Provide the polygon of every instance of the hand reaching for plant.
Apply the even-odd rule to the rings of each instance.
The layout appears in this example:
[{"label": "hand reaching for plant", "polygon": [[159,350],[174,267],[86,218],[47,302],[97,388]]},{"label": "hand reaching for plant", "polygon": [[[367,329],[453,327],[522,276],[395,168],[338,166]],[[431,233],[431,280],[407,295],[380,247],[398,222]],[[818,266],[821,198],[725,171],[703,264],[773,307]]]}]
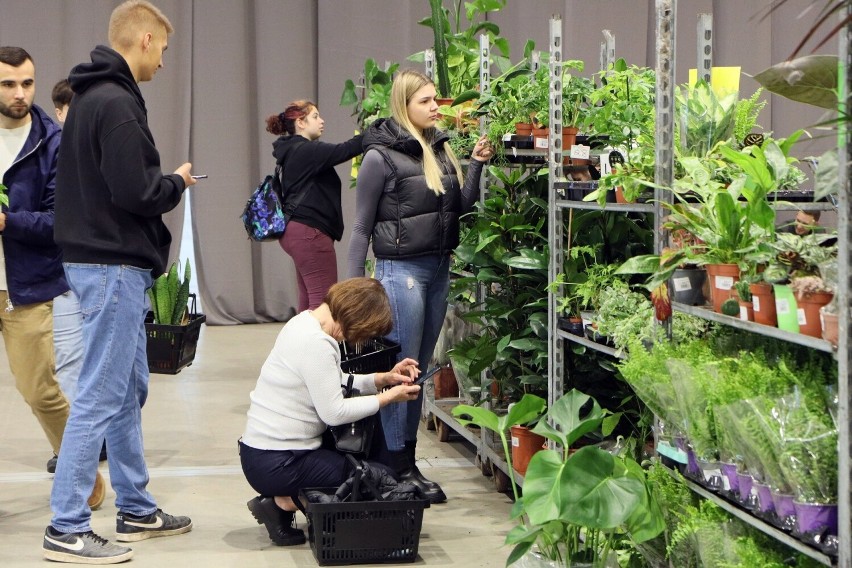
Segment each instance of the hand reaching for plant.
[{"label": "hand reaching for plant", "polygon": [[485,135],[482,135],[476,143],[472,152],[472,158],[481,162],[487,162],[494,154],[493,148]]}]

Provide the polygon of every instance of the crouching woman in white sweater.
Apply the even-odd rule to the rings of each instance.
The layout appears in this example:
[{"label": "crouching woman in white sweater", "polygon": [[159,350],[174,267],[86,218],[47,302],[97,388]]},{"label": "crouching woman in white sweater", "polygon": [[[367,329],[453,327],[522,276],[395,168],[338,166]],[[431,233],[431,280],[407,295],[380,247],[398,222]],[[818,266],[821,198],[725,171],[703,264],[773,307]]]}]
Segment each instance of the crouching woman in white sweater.
[{"label": "crouching woman in white sweater", "polygon": [[242,468],[248,482],[260,495],[248,502],[248,507],[259,523],[265,525],[273,542],[281,547],[305,543],[305,534],[293,524],[296,507],[293,499],[303,487],[339,487],[351,474],[351,467],[342,454],[320,447],[326,427],[352,422],[376,413],[380,407],[393,403],[416,400],[420,386],[411,384],[420,372],[414,359],[404,359],[388,372],[355,376],[354,385],[364,396],[344,398],[341,389],[344,379],[338,342],[345,340],[352,343],[387,335],[393,326],[388,298],[381,284],[372,278],[353,278],[333,285],[319,308],[299,313],[284,326],[262,368],[255,389],[251,392],[246,429],[239,443]]}]

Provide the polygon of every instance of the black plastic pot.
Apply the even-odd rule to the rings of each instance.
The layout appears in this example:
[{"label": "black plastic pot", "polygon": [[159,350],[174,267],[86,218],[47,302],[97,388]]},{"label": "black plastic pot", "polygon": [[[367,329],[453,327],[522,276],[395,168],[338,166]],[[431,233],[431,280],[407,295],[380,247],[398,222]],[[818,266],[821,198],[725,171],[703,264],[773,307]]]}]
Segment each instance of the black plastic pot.
[{"label": "black plastic pot", "polygon": [[676,269],[669,281],[669,290],[671,301],[693,306],[701,306],[705,304],[706,300],[703,290],[704,283],[707,277],[707,272],[702,268],[692,268],[690,269]]}]

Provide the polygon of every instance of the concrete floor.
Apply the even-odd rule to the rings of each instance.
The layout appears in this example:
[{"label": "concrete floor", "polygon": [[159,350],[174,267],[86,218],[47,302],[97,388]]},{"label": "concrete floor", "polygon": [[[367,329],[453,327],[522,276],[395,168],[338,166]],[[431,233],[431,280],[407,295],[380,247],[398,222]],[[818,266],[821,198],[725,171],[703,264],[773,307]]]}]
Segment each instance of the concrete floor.
[{"label": "concrete floor", "polygon": [[[195,363],[175,376],[152,374],[149,398],[143,412],[146,455],[151,479],[149,488],[161,508],[170,513],[192,516],[195,529],[187,535],[143,541],[132,545],[135,555],[129,564],[140,567],[187,566],[222,567],[317,566],[309,545],[282,548],[271,545],[263,527],[255,523],[244,503],[255,495],[244,479],[239,464],[236,442],[244,427],[249,393],[282,324],[203,327]],[[479,473],[469,447],[460,440],[441,443],[423,429],[418,448],[419,465],[426,475],[441,484],[450,500],[425,511],[417,565],[480,567],[502,567],[510,550],[502,542],[513,525],[508,519],[511,500],[494,490],[493,482]],[[51,517],[49,503],[52,475],[45,473],[45,463],[51,454],[42,430],[15,389],[4,350],[0,344],[0,567],[46,566],[41,550],[42,534]],[[93,530],[108,539],[114,539],[114,493],[109,488],[103,508],[92,515]],[[299,515],[299,526],[305,527],[305,520]],[[107,476],[106,465],[100,469]]]}]

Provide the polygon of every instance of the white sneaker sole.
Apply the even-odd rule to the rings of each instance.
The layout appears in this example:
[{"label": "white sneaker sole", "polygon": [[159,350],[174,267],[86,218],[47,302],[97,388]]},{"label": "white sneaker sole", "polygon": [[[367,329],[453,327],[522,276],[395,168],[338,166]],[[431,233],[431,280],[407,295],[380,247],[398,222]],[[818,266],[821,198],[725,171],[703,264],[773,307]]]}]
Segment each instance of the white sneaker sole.
[{"label": "white sneaker sole", "polygon": [[131,549],[126,553],[117,556],[107,557],[86,557],[74,554],[51,550],[43,550],[45,559],[58,562],[93,565],[104,565],[121,563],[130,560],[133,556],[133,552]]},{"label": "white sneaker sole", "polygon": [[167,530],[150,530],[132,533],[116,533],[116,541],[123,542],[136,542],[152,538],[167,536],[173,536],[183,534],[191,531],[193,526],[191,522],[189,525],[175,529]]}]

